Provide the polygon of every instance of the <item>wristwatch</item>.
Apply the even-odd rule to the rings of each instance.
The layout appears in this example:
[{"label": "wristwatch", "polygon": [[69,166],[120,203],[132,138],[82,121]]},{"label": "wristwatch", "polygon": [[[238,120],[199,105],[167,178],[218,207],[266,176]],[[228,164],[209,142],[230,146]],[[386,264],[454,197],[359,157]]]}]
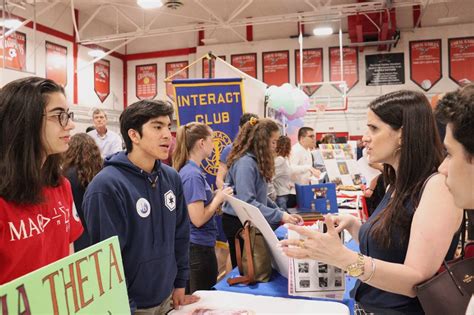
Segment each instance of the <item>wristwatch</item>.
[{"label": "wristwatch", "polygon": [[360,253],[358,253],[358,258],[356,262],[346,267],[347,274],[352,277],[358,277],[364,274],[365,270],[365,265],[364,256]]}]

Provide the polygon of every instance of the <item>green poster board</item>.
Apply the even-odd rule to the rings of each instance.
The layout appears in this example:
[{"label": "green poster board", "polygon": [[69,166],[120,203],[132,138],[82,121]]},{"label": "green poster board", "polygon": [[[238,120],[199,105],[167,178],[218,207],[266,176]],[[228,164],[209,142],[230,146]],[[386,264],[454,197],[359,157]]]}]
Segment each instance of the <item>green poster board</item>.
[{"label": "green poster board", "polygon": [[0,286],[0,314],[126,314],[130,314],[130,311],[120,248],[117,236],[115,236],[33,272]]}]

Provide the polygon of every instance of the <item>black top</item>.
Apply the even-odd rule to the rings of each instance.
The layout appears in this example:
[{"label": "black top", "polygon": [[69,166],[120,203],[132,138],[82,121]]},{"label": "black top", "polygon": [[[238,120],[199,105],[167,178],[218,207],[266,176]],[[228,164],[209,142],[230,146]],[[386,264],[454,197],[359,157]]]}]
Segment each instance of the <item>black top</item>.
[{"label": "black top", "polygon": [[75,207],[80,219],[84,229],[83,233],[74,243],[74,248],[75,252],[76,252],[90,246],[90,240],[82,208],[83,197],[85,192],[85,187],[82,186],[77,175],[77,170],[75,167],[68,169],[65,175],[68,179],[70,181],[72,190],[73,198]]}]

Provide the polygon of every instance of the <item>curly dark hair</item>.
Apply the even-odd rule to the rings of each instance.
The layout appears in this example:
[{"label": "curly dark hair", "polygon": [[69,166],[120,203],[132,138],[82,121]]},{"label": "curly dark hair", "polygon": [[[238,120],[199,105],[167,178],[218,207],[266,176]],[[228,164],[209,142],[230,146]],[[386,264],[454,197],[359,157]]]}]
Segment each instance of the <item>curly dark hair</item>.
[{"label": "curly dark hair", "polygon": [[71,168],[75,168],[76,170],[79,181],[84,188],[90,183],[93,178],[102,168],[103,162],[99,148],[93,138],[85,133],[79,133],[71,137],[68,150],[63,155],[63,173],[65,174]]},{"label": "curly dark hair", "polygon": [[284,135],[280,136],[277,142],[276,153],[278,156],[287,157],[290,155],[291,149],[291,139],[287,136],[282,136]]},{"label": "curly dark hair", "polygon": [[462,144],[465,150],[466,157],[470,159],[474,154],[474,122],[474,84],[472,83],[456,91],[447,93],[445,95],[438,103],[435,112],[436,117],[441,121],[452,126],[453,137]]},{"label": "curly dark hair", "polygon": [[241,129],[234,143],[231,151],[226,162],[230,170],[230,168],[234,162],[248,152],[254,154],[257,160],[257,165],[260,173],[267,182],[270,182],[275,173],[274,158],[274,154],[271,150],[269,141],[274,132],[279,132],[279,128],[276,122],[270,119],[265,118],[263,119],[255,119],[248,122]]}]

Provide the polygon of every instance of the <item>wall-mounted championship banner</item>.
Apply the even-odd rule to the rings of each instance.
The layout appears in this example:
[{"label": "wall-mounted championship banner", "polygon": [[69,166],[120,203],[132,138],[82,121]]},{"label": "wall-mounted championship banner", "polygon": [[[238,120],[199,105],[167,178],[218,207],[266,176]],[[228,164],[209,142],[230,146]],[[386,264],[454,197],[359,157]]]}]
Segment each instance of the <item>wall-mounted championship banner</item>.
[{"label": "wall-mounted championship banner", "polygon": [[[303,49],[303,83],[319,82],[323,82],[323,52],[322,48],[318,48],[314,49]],[[295,73],[296,77],[295,81],[298,85],[300,82],[300,51],[295,49]],[[310,96],[319,89],[321,85],[314,85],[312,86],[304,86],[303,91],[309,96]]]},{"label": "wall-mounted championship banner", "polygon": [[[215,59],[213,59],[211,58],[210,60],[206,58],[202,58],[202,78],[207,79],[205,78],[214,78],[215,76]],[[212,66],[212,73],[211,77],[209,77],[209,64],[213,65]],[[219,58],[225,61],[227,57],[223,56],[219,56]]]},{"label": "wall-mounted championship banner", "polygon": [[263,81],[270,86],[273,85],[279,86],[285,83],[289,83],[289,51],[276,51],[274,52],[263,52],[262,56],[263,74]]},{"label": "wall-mounted championship banner", "polygon": [[365,56],[366,64],[366,86],[392,85],[400,85],[405,83],[404,53],[393,53],[391,54],[385,54],[367,55]]},{"label": "wall-mounted championship banner", "polygon": [[94,63],[94,90],[99,99],[103,103],[110,93],[110,61],[102,59]]},{"label": "wall-mounted championship banner", "polygon": [[474,37],[466,37],[464,38],[452,38],[448,39],[449,61],[449,77],[458,84],[462,81],[470,80],[469,81],[474,83]]},{"label": "wall-mounted championship banner", "polygon": [[150,99],[154,99],[157,94],[157,64],[149,64],[145,65],[137,65],[135,73],[136,75],[135,82],[136,80],[136,97],[141,100]]},{"label": "wall-mounted championship banner", "polygon": [[[5,38],[5,51],[3,51],[3,44],[0,43],[0,68],[4,67],[3,62],[3,57],[5,57],[5,68],[8,68],[21,71],[26,71],[26,34],[16,31]],[[0,35],[2,32],[0,29]]]},{"label": "wall-mounted championship banner", "polygon": [[[182,61],[178,62],[174,62],[166,63],[165,68],[166,75],[164,76],[167,78],[171,76],[177,72],[187,67],[188,65],[188,61]],[[169,98],[174,101],[174,94],[173,87],[171,82],[167,82],[166,85],[166,93]],[[173,78],[174,80],[183,79],[187,79],[189,76],[188,69],[187,69],[183,71],[182,71],[178,74],[174,75]]]},{"label": "wall-mounted championship banner", "polygon": [[3,314],[122,314],[130,313],[130,310],[120,248],[117,236],[110,238],[19,278],[0,286],[0,308]]},{"label": "wall-mounted championship banner", "polygon": [[67,85],[67,47],[63,46],[50,42],[46,41],[45,44],[46,66],[46,78],[50,79],[54,81],[63,87]]},{"label": "wall-mounted championship banner", "polygon": [[215,178],[219,166],[220,154],[225,147],[232,142],[238,131],[238,125],[240,117],[244,111],[244,101],[242,97],[243,85],[241,77],[234,79],[208,79],[186,80],[173,80],[172,83],[175,90],[176,99],[175,103],[178,126],[195,121],[209,125],[214,132],[213,135],[214,149],[212,155],[203,162],[203,169],[208,174],[206,178],[209,184],[214,188]]},{"label": "wall-mounted championship banner", "polygon": [[248,54],[243,54],[231,55],[231,65],[235,67],[241,71],[255,78],[257,78],[257,57],[256,53],[252,53]]},{"label": "wall-mounted championship banner", "polygon": [[[359,81],[359,68],[358,47],[343,47],[343,70],[344,68],[343,76],[344,80],[347,84],[347,92],[351,90]],[[329,69],[330,81],[341,81],[341,72],[340,51],[339,47],[329,47]],[[338,83],[333,85],[337,89],[342,92],[342,90]]]},{"label": "wall-mounted championship banner", "polygon": [[442,63],[441,58],[442,54],[441,47],[441,39],[435,40],[409,41],[410,53],[410,79],[425,91],[429,91],[442,77]]}]

